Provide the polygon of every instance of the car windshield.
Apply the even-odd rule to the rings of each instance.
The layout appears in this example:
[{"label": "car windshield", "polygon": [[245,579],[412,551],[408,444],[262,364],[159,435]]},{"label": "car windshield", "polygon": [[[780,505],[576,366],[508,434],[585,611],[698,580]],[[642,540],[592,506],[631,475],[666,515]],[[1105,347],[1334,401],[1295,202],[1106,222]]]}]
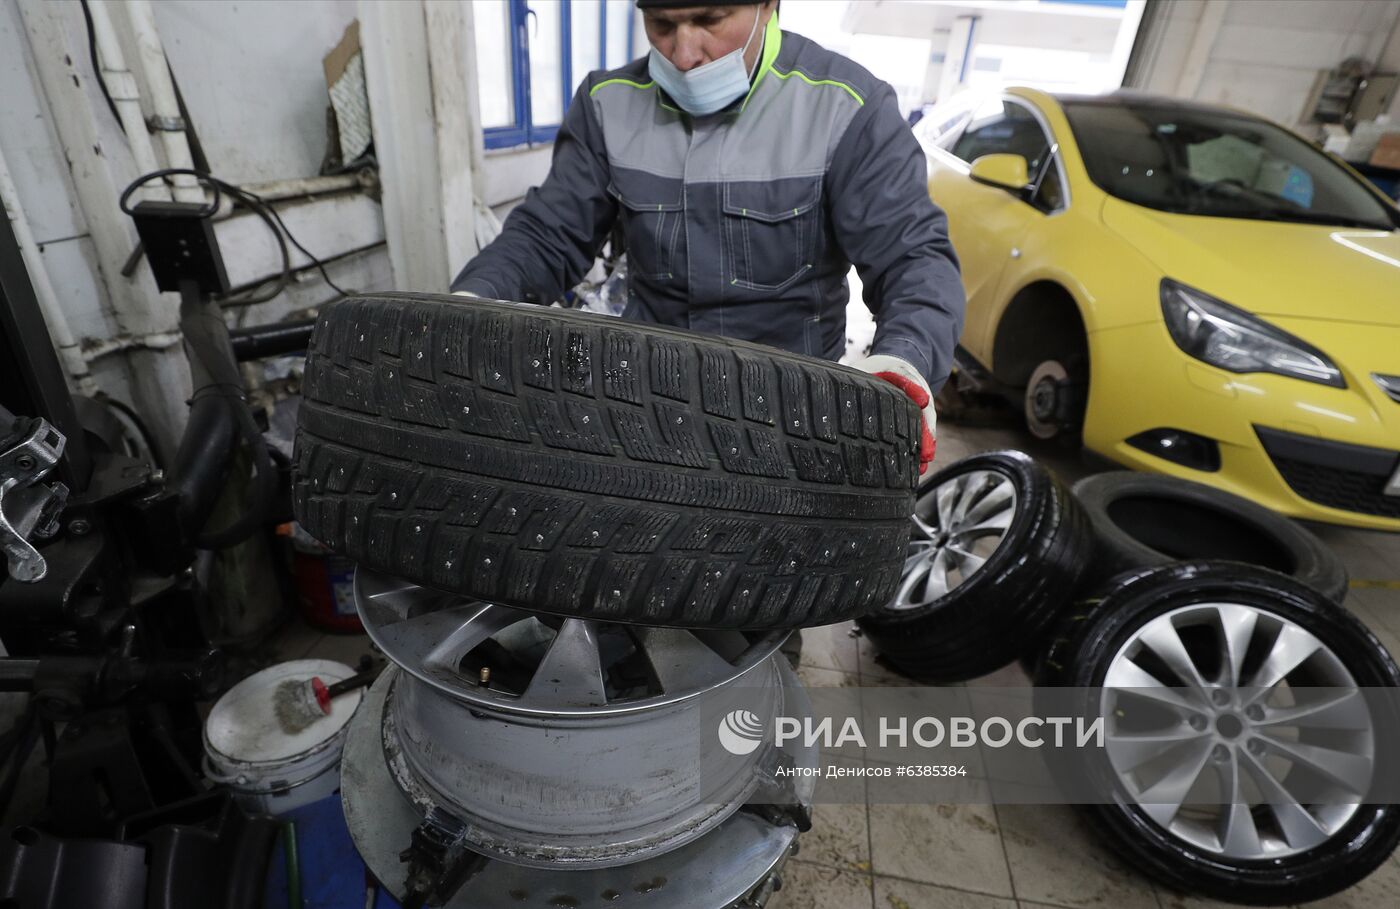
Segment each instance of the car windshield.
[{"label": "car windshield", "polygon": [[1119,99],[1066,101],[1064,107],[1091,180],[1114,197],[1158,210],[1204,216],[1282,221],[1391,230],[1397,226],[1390,212],[1365,186],[1317,149],[1284,129],[1253,117],[1224,111]]}]

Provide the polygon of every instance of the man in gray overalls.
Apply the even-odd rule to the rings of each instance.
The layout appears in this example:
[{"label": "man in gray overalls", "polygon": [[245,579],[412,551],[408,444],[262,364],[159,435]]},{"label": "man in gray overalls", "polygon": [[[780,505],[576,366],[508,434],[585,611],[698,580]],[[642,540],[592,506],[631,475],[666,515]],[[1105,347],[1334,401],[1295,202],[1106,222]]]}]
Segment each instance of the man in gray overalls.
[{"label": "man in gray overalls", "polygon": [[507,218],[502,233],[460,272],[451,289],[467,295],[548,304],[579,282],[619,219],[628,257],[628,303],[623,317],[737,338],[836,361],[845,351],[846,274],[854,263],[877,326],[870,355],[855,365],[904,389],[925,414],[919,464],[925,470],[934,458],[935,422],[932,395],[948,376],[963,317],[964,294],[944,215],[929,199],[924,155],[899,112],[893,90],[856,63],[778,27],[777,2],[639,0],[652,49],[649,55],[615,70],[590,73],[580,87],[556,136],[551,173]]}]

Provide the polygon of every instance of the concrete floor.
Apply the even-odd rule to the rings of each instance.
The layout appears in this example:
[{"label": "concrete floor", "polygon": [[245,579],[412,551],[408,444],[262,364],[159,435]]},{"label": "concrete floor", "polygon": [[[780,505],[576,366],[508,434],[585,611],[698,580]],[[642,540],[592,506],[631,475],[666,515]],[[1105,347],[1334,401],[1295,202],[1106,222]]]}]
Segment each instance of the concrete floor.
[{"label": "concrete floor", "polygon": [[[1090,836],[1071,808],[1059,806],[905,805],[855,803],[817,806],[812,831],[803,837],[800,855],[788,864],[784,889],[773,909],[1204,909],[1217,904],[1167,891],[1121,864]],[[809,687],[908,684],[873,662],[875,653],[848,623],[805,631],[801,677]],[[1076,452],[1036,440],[1016,427],[1013,413],[994,426],[940,426],[938,463],[946,465],[976,452],[1009,447],[1028,451],[1069,481],[1092,472]],[[1321,526],[1315,528],[1343,559],[1354,581],[1400,581],[1400,536]],[[369,646],[366,637],[322,634],[296,623],[277,639],[277,658],[326,657],[353,665]],[[1354,587],[1346,605],[1362,618],[1393,653],[1400,655],[1400,589]],[[1310,906],[1332,909],[1371,909],[1400,905],[1400,858],[1392,857],[1381,869],[1350,891]],[[969,685],[1022,686],[1029,682],[1019,667],[1011,666]]]}]

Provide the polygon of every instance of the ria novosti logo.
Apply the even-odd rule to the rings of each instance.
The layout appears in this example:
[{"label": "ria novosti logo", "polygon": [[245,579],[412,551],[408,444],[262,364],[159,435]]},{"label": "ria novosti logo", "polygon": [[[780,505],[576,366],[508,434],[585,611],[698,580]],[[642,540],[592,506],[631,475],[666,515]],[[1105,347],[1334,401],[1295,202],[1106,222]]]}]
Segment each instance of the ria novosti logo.
[{"label": "ria novosti logo", "polygon": [[756,750],[762,742],[764,731],[763,725],[759,717],[750,711],[736,708],[721,719],[718,729],[718,737],[723,747],[733,755],[742,756],[750,754]]}]

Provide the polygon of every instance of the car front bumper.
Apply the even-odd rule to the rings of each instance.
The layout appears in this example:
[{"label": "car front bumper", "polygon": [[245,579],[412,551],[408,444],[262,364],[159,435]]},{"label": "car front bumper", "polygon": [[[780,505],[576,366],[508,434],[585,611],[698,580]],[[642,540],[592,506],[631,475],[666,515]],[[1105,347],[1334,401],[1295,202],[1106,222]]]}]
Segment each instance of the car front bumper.
[{"label": "car front bumper", "polygon": [[[1371,372],[1399,373],[1400,329],[1343,323],[1301,321],[1277,323],[1323,349],[1343,367],[1348,387],[1340,389],[1271,374],[1235,374],[1210,366],[1181,353],[1159,322],[1098,331],[1090,335],[1091,382],[1084,434],[1085,446],[1131,468],[1192,479],[1232,492],[1293,517],[1381,530],[1400,531],[1400,407],[1371,376]],[[1220,448],[1220,469],[1212,471],[1185,467],[1127,443],[1134,435],[1162,428],[1182,430],[1214,440]]]}]

